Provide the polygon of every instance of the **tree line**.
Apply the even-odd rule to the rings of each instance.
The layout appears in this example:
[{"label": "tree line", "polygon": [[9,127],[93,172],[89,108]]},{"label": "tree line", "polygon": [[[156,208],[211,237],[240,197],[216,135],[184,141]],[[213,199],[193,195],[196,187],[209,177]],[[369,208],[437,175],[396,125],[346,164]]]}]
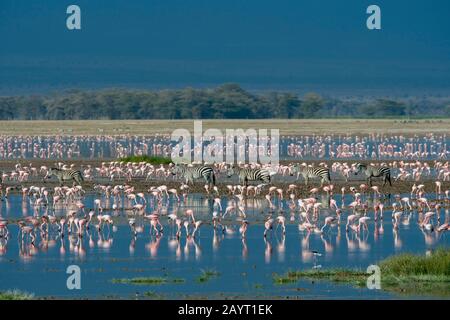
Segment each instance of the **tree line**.
[{"label": "tree line", "polygon": [[373,118],[394,117],[450,117],[450,97],[438,97],[432,96],[392,98],[358,97],[344,97],[336,98],[322,96],[316,93],[310,93],[300,96],[296,94],[285,92],[252,93],[243,89],[238,84],[226,84],[210,89],[197,89],[191,88],[167,90],[149,90],[109,89],[94,91],[72,90],[54,94],[40,95],[0,96],[0,120],[64,120],[97,119],[253,119],[276,118],[325,118],[348,117]]}]

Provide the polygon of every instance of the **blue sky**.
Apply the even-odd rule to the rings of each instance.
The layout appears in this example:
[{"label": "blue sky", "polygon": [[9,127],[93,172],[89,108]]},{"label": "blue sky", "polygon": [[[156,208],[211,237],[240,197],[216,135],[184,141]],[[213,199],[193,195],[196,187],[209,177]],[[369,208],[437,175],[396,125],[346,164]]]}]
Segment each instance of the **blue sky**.
[{"label": "blue sky", "polygon": [[[447,92],[450,87],[450,2],[445,0],[390,1],[324,0],[307,1],[293,0],[190,0],[135,0],[131,1],[119,0],[1,0],[0,8],[0,93],[35,92],[70,88],[129,87],[148,88],[197,87],[212,86],[226,82],[237,82],[250,89],[284,89],[300,91],[318,91],[326,93],[377,92],[414,93]],[[66,29],[66,7],[71,4],[80,5],[82,13],[82,31],[70,31]],[[378,4],[382,11],[382,30],[370,31],[366,28],[366,7],[371,4]]]}]

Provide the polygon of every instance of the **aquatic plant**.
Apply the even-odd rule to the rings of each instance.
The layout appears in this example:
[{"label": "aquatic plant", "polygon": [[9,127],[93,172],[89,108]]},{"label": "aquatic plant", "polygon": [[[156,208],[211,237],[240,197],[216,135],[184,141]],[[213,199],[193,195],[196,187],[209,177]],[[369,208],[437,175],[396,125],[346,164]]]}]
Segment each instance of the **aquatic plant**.
[{"label": "aquatic plant", "polygon": [[15,289],[13,290],[9,290],[4,292],[0,292],[0,300],[30,300],[34,299],[34,294],[29,293],[20,291],[20,290]]},{"label": "aquatic plant", "polygon": [[353,282],[356,284],[365,284],[368,274],[362,271],[358,270],[332,269],[327,270],[315,270],[293,271],[289,271],[282,275],[274,274],[273,279],[275,284],[283,284],[294,283],[303,278],[310,279],[327,280],[335,282]]},{"label": "aquatic plant", "polygon": [[218,277],[220,274],[219,272],[211,269],[209,269],[203,270],[202,268],[200,276],[197,279],[198,282],[203,283],[208,281],[212,278],[214,277]]},{"label": "aquatic plant", "polygon": [[390,274],[400,276],[432,276],[437,277],[444,276],[450,277],[450,249],[440,248],[428,255],[422,256],[405,253],[390,257],[379,263],[382,273]]},{"label": "aquatic plant", "polygon": [[151,299],[156,300],[160,300],[165,299],[165,296],[157,293],[153,291],[147,291],[143,293],[144,296]]},{"label": "aquatic plant", "polygon": [[[390,292],[411,295],[427,295],[445,297],[450,296],[450,249],[446,248],[441,248],[428,255],[401,254],[390,257],[382,261],[378,264],[381,270],[381,289]],[[274,283],[279,285],[295,283],[300,279],[332,281],[331,282],[351,284],[360,287],[366,286],[367,280],[369,274],[362,270],[342,269],[329,269],[327,270],[311,270],[289,271],[282,275],[274,274],[273,279]]]},{"label": "aquatic plant", "polygon": [[134,278],[128,278],[112,279],[111,281],[114,283],[141,285],[158,285],[170,283],[184,283],[185,279],[180,278],[168,279],[170,278],[160,277],[138,277]]}]

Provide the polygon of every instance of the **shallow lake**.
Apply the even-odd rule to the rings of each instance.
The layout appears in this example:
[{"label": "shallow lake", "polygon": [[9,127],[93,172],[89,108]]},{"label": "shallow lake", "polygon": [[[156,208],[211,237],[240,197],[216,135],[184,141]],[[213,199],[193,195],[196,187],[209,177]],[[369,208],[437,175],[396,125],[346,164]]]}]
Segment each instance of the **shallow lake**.
[{"label": "shallow lake", "polygon": [[[73,297],[168,298],[200,297],[205,298],[287,298],[402,298],[383,291],[315,281],[302,281],[280,285],[274,283],[273,273],[282,274],[290,270],[324,269],[341,267],[365,270],[368,266],[396,253],[407,252],[425,254],[427,250],[449,245],[448,233],[422,232],[417,223],[419,214],[416,210],[405,212],[398,230],[394,232],[390,209],[385,211],[383,223],[369,222],[369,230],[358,235],[345,230],[346,217],[351,211],[346,207],[353,199],[346,194],[340,227],[333,226],[322,235],[298,230],[299,211],[289,209],[289,200],[274,200],[273,216],[285,214],[287,224],[284,238],[279,227],[265,239],[263,222],[271,211],[266,200],[247,200],[246,213],[250,223],[246,238],[242,240],[238,230],[240,223],[236,214],[229,214],[223,221],[228,227],[228,233],[214,232],[210,223],[212,214],[212,200],[197,194],[191,194],[186,201],[178,202],[172,198],[158,206],[149,196],[146,211],[147,215],[155,210],[165,213],[177,212],[180,216],[186,209],[193,209],[197,218],[205,222],[195,239],[187,239],[183,234],[179,241],[174,236],[174,227],[163,216],[164,234],[160,237],[150,236],[148,222],[137,216],[137,225],[144,224],[144,230],[134,239],[125,217],[131,211],[120,209],[116,213],[114,229],[105,228],[100,236],[93,227],[82,239],[75,236],[65,236],[62,240],[56,231],[51,232],[47,242],[38,235],[36,246],[22,245],[18,238],[18,227],[13,223],[9,225],[10,237],[8,241],[0,239],[0,290],[17,289],[33,293],[38,297],[55,296],[65,298]],[[45,208],[35,209],[28,198],[23,199],[21,195],[13,194],[1,204],[1,217],[12,221],[31,215],[43,215]],[[78,265],[81,269],[81,290],[68,290],[66,268],[70,265]],[[116,283],[112,280],[136,277],[161,277],[166,279],[167,283],[147,285]],[[321,196],[318,201],[325,200],[318,225],[323,224],[324,217],[328,215],[325,196]],[[87,208],[92,208],[94,200],[99,195],[89,194],[83,200]],[[440,222],[448,219],[449,211],[442,209],[440,213]],[[55,215],[65,215],[65,209],[55,207]],[[224,209],[229,203],[229,197],[223,197],[221,202]],[[203,271],[214,271],[205,279],[200,279]],[[343,202],[340,195],[334,197],[340,208]],[[111,204],[101,197],[103,207],[108,208]],[[321,253],[321,257],[312,255],[313,249]],[[127,199],[123,198],[123,207],[128,207]],[[385,204],[388,208],[392,200],[385,200]],[[430,200],[436,195],[428,194]],[[296,221],[289,221],[292,215]],[[373,210],[368,214],[373,218]]]}]

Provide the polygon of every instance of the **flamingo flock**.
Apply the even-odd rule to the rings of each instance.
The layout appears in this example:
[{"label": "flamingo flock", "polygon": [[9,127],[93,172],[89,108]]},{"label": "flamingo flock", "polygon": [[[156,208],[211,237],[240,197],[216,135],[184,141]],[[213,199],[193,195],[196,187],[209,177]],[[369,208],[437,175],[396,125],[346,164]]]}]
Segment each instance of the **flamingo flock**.
[{"label": "flamingo flock", "polygon": [[[280,149],[279,156],[297,159],[366,159],[371,160],[392,159],[425,160],[447,160],[450,152],[447,148],[448,137],[444,134],[440,135],[432,133],[427,134],[410,136],[404,135],[380,134],[348,135],[325,134],[285,136],[280,137],[280,143],[276,147]],[[94,136],[85,135],[33,136],[20,135],[16,136],[0,136],[0,159],[60,159],[99,158],[119,158],[131,155],[144,155],[149,154],[169,157],[173,148],[170,134],[159,134],[150,136],[119,134],[114,135],[105,135],[100,133]],[[263,144],[256,145],[248,143],[248,152],[265,152]],[[208,152],[214,147],[206,145],[195,145],[193,149],[194,153],[202,154],[203,148]],[[215,150],[220,157],[224,154],[225,150]]]},{"label": "flamingo flock", "polygon": [[[398,246],[402,227],[415,225],[425,236],[427,243],[432,243],[449,229],[450,194],[443,179],[435,181],[435,190],[427,190],[424,184],[414,183],[409,194],[395,194],[389,197],[376,186],[370,188],[365,184],[346,187],[336,190],[333,184],[309,189],[305,198],[299,191],[301,185],[254,185],[246,187],[239,185],[227,185],[223,194],[217,189],[207,190],[201,195],[192,193],[189,186],[182,183],[177,188],[170,188],[163,184],[150,186],[146,191],[139,191],[127,178],[127,174],[134,178],[137,171],[142,176],[147,176],[149,171],[169,178],[166,167],[154,167],[144,163],[127,164],[114,161],[102,163],[98,168],[85,168],[108,178],[110,173],[125,176],[125,183],[116,183],[109,178],[95,184],[90,191],[79,185],[49,187],[43,182],[39,185],[7,187],[2,190],[2,201],[9,203],[11,195],[21,197],[23,211],[20,219],[8,219],[0,215],[0,240],[3,254],[7,240],[11,238],[11,225],[17,225],[21,247],[33,248],[27,251],[31,255],[42,244],[69,237],[74,248],[81,245],[85,237],[91,242],[95,234],[101,247],[111,247],[114,233],[120,228],[129,228],[133,248],[143,233],[155,240],[150,249],[155,253],[160,239],[166,236],[176,248],[182,238],[196,245],[203,228],[212,228],[215,238],[221,234],[227,236],[238,235],[244,243],[251,225],[263,225],[262,236],[268,253],[272,251],[272,238],[281,239],[280,246],[284,243],[286,234],[294,232],[302,234],[306,239],[315,234],[320,235],[328,246],[327,238],[331,235],[340,236],[340,226],[345,224],[345,234],[351,247],[354,240],[366,236],[372,229],[376,238],[384,233],[386,218],[391,219],[395,240]],[[45,175],[48,168],[44,167],[34,170],[31,164],[26,169],[33,175]],[[190,202],[199,197],[203,200],[203,206],[192,206]],[[65,163],[56,163],[61,168],[73,168]],[[16,164],[15,170],[26,170],[24,165]],[[409,167],[418,167],[417,162]],[[219,163],[216,170],[222,170]],[[447,166],[439,163],[439,168]],[[397,166],[405,167],[403,162]],[[390,217],[385,216],[388,210]]]}]

